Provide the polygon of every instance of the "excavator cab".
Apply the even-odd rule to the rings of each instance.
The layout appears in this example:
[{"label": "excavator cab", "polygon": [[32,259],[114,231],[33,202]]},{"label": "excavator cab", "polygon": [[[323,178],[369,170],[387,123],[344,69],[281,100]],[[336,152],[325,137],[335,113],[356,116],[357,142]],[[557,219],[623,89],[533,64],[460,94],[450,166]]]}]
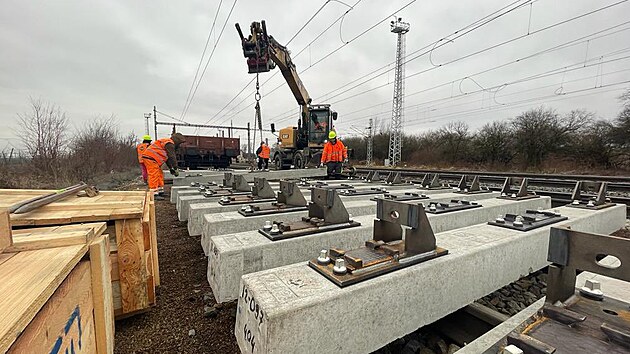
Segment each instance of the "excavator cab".
[{"label": "excavator cab", "polygon": [[328,139],[328,134],[334,124],[331,122],[337,118],[337,113],[330,110],[330,105],[323,104],[321,105],[312,105],[309,110],[309,114],[306,134],[307,134],[307,146],[312,147],[323,146],[324,142]]},{"label": "excavator cab", "polygon": [[239,24],[237,22],[235,25],[241,39],[242,46],[244,57],[247,57],[248,73],[260,73],[267,72],[275,68],[277,66],[269,56],[269,41],[270,37],[267,34],[265,22],[263,20],[262,23],[258,22],[253,22],[250,27],[251,34],[245,39]]}]

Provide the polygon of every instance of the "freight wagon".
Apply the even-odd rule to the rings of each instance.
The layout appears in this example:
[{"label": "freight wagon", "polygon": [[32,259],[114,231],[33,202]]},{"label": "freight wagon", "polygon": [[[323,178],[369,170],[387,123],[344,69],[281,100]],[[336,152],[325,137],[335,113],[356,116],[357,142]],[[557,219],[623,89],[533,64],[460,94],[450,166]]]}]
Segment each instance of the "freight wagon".
[{"label": "freight wagon", "polygon": [[219,168],[224,168],[230,165],[232,158],[237,157],[240,153],[240,142],[239,138],[230,138],[220,137],[202,136],[184,135],[186,141],[180,145],[177,151],[177,159],[180,167],[193,169],[210,167]]}]

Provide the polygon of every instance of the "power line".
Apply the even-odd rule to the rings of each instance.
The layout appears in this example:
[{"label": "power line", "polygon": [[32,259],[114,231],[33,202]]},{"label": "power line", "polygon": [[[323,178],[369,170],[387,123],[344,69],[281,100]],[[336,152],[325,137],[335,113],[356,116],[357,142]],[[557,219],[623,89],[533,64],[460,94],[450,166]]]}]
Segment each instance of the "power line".
[{"label": "power line", "polygon": [[[605,62],[600,61],[593,64],[582,66],[583,62],[578,63],[551,70],[538,74],[529,76],[489,87],[470,92],[460,94],[460,95],[445,97],[423,102],[405,107],[405,111],[415,107],[416,109],[424,105],[451,100],[455,100],[460,98],[469,97],[473,94],[484,92],[489,92],[490,90],[505,87],[516,84],[539,79],[554,75],[562,74],[571,71],[584,69],[620,60],[630,59],[630,55],[625,57],[613,59]],[[343,123],[351,122],[356,124],[357,122],[365,120],[365,118],[373,117],[375,114],[373,113],[364,116],[344,121]],[[574,82],[592,78],[592,77],[568,81],[564,83]],[[389,111],[383,111],[376,114],[377,115],[387,114]],[[565,69],[576,65],[580,65],[580,67],[569,69]],[[593,61],[598,60],[603,57],[603,56],[590,60]],[[603,74],[599,74],[594,77],[601,77]],[[495,103],[496,101],[496,91],[495,92]],[[609,73],[604,75],[609,75],[613,73]],[[522,91],[527,93],[528,90]],[[546,85],[541,88],[547,87]],[[625,50],[630,49],[630,47]]]},{"label": "power line", "polygon": [[182,116],[182,120],[184,118],[188,110],[194,99],[196,93],[211,60],[213,56],[227,24],[230,18],[236,4],[238,0],[234,0],[227,17],[224,23],[217,39],[210,54],[193,92],[191,96],[188,104],[185,108]]},{"label": "power line", "polygon": [[[630,21],[626,21],[626,22],[595,32],[579,38],[568,41],[563,43],[537,52],[523,57],[518,58],[512,61],[488,68],[469,75],[424,89],[405,95],[408,97],[442,87],[452,85],[457,82],[496,70],[511,65],[516,64],[535,57],[558,50],[567,48],[615,34],[625,31],[630,30],[630,27],[625,28],[606,34],[591,38],[590,37],[606,32],[612,29],[617,28],[630,23]],[[388,100],[381,103],[344,114],[344,117],[385,104],[390,103],[392,100]],[[388,85],[390,84],[385,84],[360,93],[331,103],[334,104],[353,98],[361,94],[369,92]],[[574,64],[574,65],[581,64],[582,62]],[[614,53],[609,53],[606,55],[611,55]]]},{"label": "power line", "polygon": [[[584,17],[610,8],[619,5],[628,1],[629,0],[623,0],[612,4],[605,6],[599,8],[550,25],[523,35],[517,36],[513,38],[493,45],[480,50],[439,65],[426,69],[420,71],[406,76],[407,79],[436,69],[447,65],[485,52],[502,46],[527,37],[556,27],[561,25]],[[387,73],[391,69],[352,87],[332,97],[335,97],[347,92],[370,81]],[[406,63],[419,58],[424,55],[425,55],[442,46],[437,46],[429,50],[424,52],[413,57],[404,62]],[[387,83],[352,96],[352,98],[390,85]],[[285,120],[288,118],[284,118],[277,121],[278,123]],[[335,102],[342,102],[340,100]]]},{"label": "power line", "polygon": [[[447,35],[442,37],[436,41],[432,42],[425,46],[410,53],[404,56],[406,58],[428,48],[434,46],[441,41],[468,29],[482,22],[506,9],[524,0],[517,0],[481,18]],[[316,98],[317,101],[326,96],[341,89],[390,66],[396,63],[393,61],[386,65],[378,68],[333,90],[326,93]],[[532,1],[530,0],[529,1],[509,10],[501,15],[490,20],[491,21],[508,13],[528,4]],[[289,111],[272,117],[271,119],[286,115]],[[394,69],[392,68],[376,76],[378,77]],[[481,24],[484,25],[490,22],[488,22]]]},{"label": "power line", "polygon": [[215,14],[210,31],[209,31],[207,39],[199,62],[192,82],[190,87],[188,93],[185,103],[184,108],[180,117],[183,119],[184,112],[187,105],[193,89],[193,87],[196,81],[206,52],[213,32],[215,27],[216,22],[223,0],[220,1]]}]

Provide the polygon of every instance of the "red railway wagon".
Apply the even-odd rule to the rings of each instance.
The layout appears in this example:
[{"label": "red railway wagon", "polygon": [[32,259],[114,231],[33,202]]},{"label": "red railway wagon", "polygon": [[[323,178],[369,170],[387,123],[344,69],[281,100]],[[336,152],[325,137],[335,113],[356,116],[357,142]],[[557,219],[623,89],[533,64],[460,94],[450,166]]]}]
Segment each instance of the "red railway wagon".
[{"label": "red railway wagon", "polygon": [[240,154],[240,138],[232,138],[205,136],[184,135],[186,141],[181,144],[177,151],[177,155],[178,163],[181,167],[193,169],[208,167],[221,168],[229,167],[232,159]]}]

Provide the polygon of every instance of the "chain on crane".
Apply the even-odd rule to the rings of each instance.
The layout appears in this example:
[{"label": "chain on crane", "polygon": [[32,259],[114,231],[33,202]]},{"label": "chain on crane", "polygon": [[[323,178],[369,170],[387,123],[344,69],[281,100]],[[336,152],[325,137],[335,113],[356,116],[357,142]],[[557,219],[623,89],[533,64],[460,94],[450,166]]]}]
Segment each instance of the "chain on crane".
[{"label": "chain on crane", "polygon": [[256,90],[255,97],[256,103],[255,107],[256,115],[257,122],[260,133],[261,142],[263,141],[262,118],[260,109],[260,105],[261,95],[259,91],[260,86],[259,83],[259,75],[260,74],[256,73]]}]

